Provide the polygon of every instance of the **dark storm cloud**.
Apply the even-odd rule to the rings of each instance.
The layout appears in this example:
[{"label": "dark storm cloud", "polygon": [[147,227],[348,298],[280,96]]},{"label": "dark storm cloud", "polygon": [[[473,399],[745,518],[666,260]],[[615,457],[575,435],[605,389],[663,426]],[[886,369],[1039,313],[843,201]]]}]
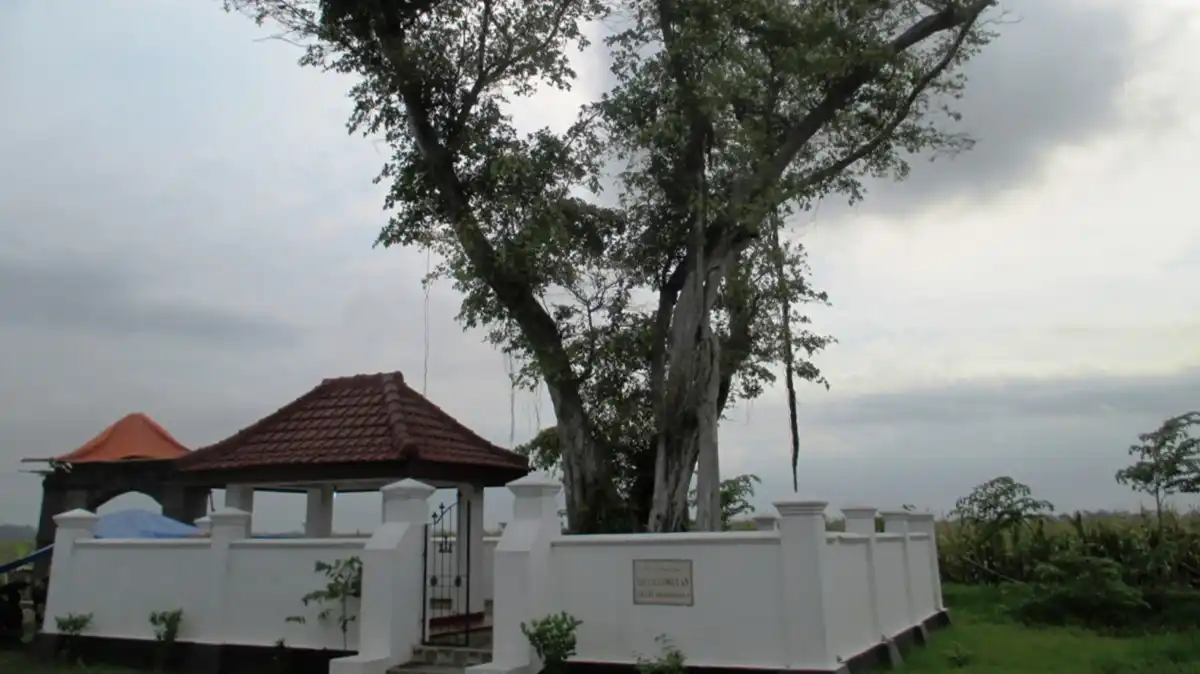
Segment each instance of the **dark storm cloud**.
[{"label": "dark storm cloud", "polygon": [[0,258],[0,328],[36,328],[77,333],[101,333],[125,337],[143,336],[181,338],[203,342],[214,342],[236,346],[278,346],[294,343],[298,331],[284,323],[265,317],[239,314],[232,311],[179,303],[169,303],[144,297],[138,288],[154,282],[121,270],[119,260],[107,265],[69,262],[65,260],[47,261],[20,260]]},{"label": "dark storm cloud", "polygon": [[965,384],[952,387],[869,395],[814,406],[813,411],[821,423],[838,425],[951,423],[956,422],[1079,416],[1094,417],[1115,414],[1156,415],[1160,419],[1192,409],[1200,409],[1200,368],[1173,376],[1151,377],[1102,377],[1050,380],[1014,380]]},{"label": "dark storm cloud", "polygon": [[[1078,0],[1008,0],[1002,3],[994,26],[1000,34],[963,68],[969,80],[963,98],[950,104],[964,116],[960,123],[947,122],[944,128],[967,133],[976,143],[971,151],[929,162],[927,157],[913,158],[911,176],[903,182],[870,181],[866,198],[854,211],[899,215],[918,210],[941,199],[962,197],[984,199],[1037,179],[1039,165],[1050,152],[1062,146],[1084,142],[1120,124],[1120,99],[1139,59],[1134,22],[1140,3],[1085,3]],[[818,218],[822,220],[847,212],[844,199],[832,194],[821,206]]]}]

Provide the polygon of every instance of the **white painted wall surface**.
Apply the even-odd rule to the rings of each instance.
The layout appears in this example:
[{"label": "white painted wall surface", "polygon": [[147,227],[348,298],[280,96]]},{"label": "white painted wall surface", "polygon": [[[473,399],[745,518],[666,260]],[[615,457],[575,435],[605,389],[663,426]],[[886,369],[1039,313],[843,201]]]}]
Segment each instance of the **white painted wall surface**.
[{"label": "white painted wall surface", "polygon": [[937,612],[934,603],[933,581],[930,559],[931,555],[936,555],[936,550],[931,543],[929,535],[924,534],[911,534],[910,553],[912,557],[912,563],[910,567],[910,582],[913,588],[914,610],[918,618],[925,618]]},{"label": "white painted wall surface", "polygon": [[877,564],[880,568],[881,581],[878,598],[883,625],[883,634],[891,637],[909,627],[909,616],[906,597],[906,582],[903,563],[903,537],[893,534],[876,534],[876,548]]},{"label": "white painted wall surface", "polygon": [[[708,666],[783,667],[786,661],[783,650],[781,600],[775,581],[780,575],[779,534],[774,532],[566,536],[551,543],[553,613],[562,610],[583,621],[578,633],[577,660],[607,662],[636,662],[639,655],[653,659],[661,653],[655,637],[666,635],[687,657],[689,663]],[[633,605],[633,561],[637,559],[683,559],[692,561],[694,606]]]},{"label": "white painted wall surface", "polygon": [[[156,541],[155,540],[77,540],[68,573],[72,591],[65,601],[47,608],[47,616],[75,613],[92,613],[94,617],[87,633],[126,638],[153,639],[154,635],[149,619],[150,612],[179,609],[184,610],[181,638],[185,639],[211,632],[211,626],[220,622],[219,615],[214,619],[206,609],[207,598],[219,589],[212,585],[209,572],[210,546],[207,540]],[[53,582],[58,582],[58,575],[52,575]]]},{"label": "white painted wall surface", "polygon": [[872,626],[870,589],[868,576],[871,572],[868,562],[867,549],[868,537],[841,533],[828,535],[827,553],[830,563],[825,567],[829,572],[828,582],[832,583],[834,600],[829,605],[829,619],[835,655],[848,659],[878,642],[881,635],[875,634]]},{"label": "white painted wall surface", "polygon": [[[152,611],[184,610],[180,640],[211,643],[271,644],[281,637],[294,647],[342,649],[342,635],[335,618],[328,621],[316,620],[319,605],[302,606],[301,597],[325,584],[324,576],[313,571],[316,560],[332,561],[361,554],[364,539],[325,539],[242,540],[230,542],[223,575],[213,574],[214,564],[220,564],[210,540],[76,540],[72,555],[52,573],[52,586],[70,586],[70,593],[58,593],[47,609],[46,630],[56,632],[54,617],[74,613],[92,613],[93,619],[86,633],[99,636],[144,639],[155,638],[149,617]],[[352,624],[348,636],[351,650],[357,645],[357,624]],[[292,615],[305,615],[309,620],[303,625],[286,622]],[[357,602],[350,602],[350,615],[357,615]]]},{"label": "white painted wall surface", "polygon": [[[498,597],[493,613],[495,661],[472,669],[471,674],[508,674],[539,669],[540,664],[518,628],[521,623],[565,611],[579,620],[576,661],[627,663],[660,655],[657,637],[664,634],[682,651],[689,665],[776,669],[836,670],[842,662],[922,622],[937,611],[936,546],[930,534],[931,516],[890,510],[883,518],[894,533],[875,533],[875,508],[853,506],[854,533],[826,532],[823,501],[780,501],[778,525],[754,532],[572,536],[561,536],[557,519],[545,517],[561,487],[546,477],[529,476],[513,484],[514,516],[500,540],[493,574]],[[633,602],[633,560],[688,560],[692,563],[693,606],[638,605]],[[529,600],[508,599],[512,586]]]},{"label": "white painted wall surface", "polygon": [[[233,542],[230,547],[225,585],[228,602],[222,618],[228,630],[225,639],[226,643],[265,644],[282,638],[293,647],[343,649],[342,635],[338,621],[341,609],[334,603],[311,603],[306,608],[301,601],[302,596],[324,586],[327,581],[324,575],[313,571],[316,561],[333,562],[353,556],[361,557],[366,540],[360,539],[313,538],[309,539],[252,539]],[[346,612],[355,618],[347,631],[349,650],[357,649],[359,600],[349,600]],[[332,608],[332,618],[323,622],[316,615],[326,608]],[[305,624],[287,622],[288,616],[303,616]]]}]

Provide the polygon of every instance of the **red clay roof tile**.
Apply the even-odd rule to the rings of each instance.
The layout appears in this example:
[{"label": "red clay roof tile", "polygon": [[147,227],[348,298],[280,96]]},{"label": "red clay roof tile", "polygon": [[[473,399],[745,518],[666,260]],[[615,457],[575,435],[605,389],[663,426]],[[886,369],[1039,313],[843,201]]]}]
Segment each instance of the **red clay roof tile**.
[{"label": "red clay roof tile", "polygon": [[270,415],[221,442],[196,450],[176,463],[182,471],[212,470],[307,464],[379,462],[415,459],[427,462],[528,470],[527,458],[494,445],[461,424],[409,386],[398,371],[327,379],[309,392]]}]

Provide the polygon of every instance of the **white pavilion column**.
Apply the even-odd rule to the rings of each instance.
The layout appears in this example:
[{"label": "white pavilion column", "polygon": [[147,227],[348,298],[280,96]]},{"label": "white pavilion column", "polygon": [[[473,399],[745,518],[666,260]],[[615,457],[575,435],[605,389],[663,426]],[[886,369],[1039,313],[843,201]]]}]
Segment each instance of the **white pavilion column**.
[{"label": "white pavilion column", "polygon": [[483,589],[484,572],[483,555],[484,520],[484,491],[482,487],[469,484],[460,484],[458,488],[459,501],[456,507],[456,536],[455,549],[457,569],[465,569],[468,583],[468,604],[465,608],[468,613],[482,613],[485,609],[485,599]]},{"label": "white pavilion column", "polygon": [[310,538],[327,537],[332,536],[333,506],[333,486],[321,486],[309,488],[307,492],[307,497],[305,527],[305,536]]},{"label": "white pavilion column", "polygon": [[247,485],[227,485],[225,488],[224,507],[228,509],[237,509],[246,512],[252,513],[254,501],[254,487]]}]

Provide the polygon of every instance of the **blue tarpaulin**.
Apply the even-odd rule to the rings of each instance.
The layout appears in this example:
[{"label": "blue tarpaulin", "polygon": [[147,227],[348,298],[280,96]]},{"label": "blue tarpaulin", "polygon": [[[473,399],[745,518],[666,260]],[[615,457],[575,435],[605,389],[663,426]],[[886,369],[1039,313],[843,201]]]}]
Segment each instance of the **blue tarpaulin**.
[{"label": "blue tarpaulin", "polygon": [[99,538],[148,539],[181,538],[200,536],[203,532],[197,527],[177,521],[159,514],[139,509],[131,509],[100,516],[94,528],[94,537]]},{"label": "blue tarpaulin", "polygon": [[[162,539],[196,537],[203,534],[202,530],[194,526],[186,524],[152,512],[136,509],[131,509],[99,516],[94,531],[95,538],[146,539]],[[53,545],[38,550],[23,558],[0,564],[0,574],[22,568],[52,553]]]}]

